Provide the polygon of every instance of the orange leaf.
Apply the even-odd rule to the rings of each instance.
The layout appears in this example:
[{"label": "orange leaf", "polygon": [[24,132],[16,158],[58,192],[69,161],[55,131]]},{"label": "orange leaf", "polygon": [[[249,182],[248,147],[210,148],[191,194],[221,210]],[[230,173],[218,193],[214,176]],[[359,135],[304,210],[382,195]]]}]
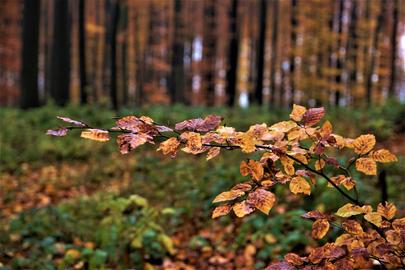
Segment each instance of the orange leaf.
[{"label": "orange leaf", "polygon": [[312,226],[312,237],[316,239],[322,239],[327,233],[329,229],[330,225],[327,219],[319,219],[315,221]]},{"label": "orange leaf", "polygon": [[359,223],[357,221],[353,220],[345,220],[342,224],[342,228],[349,233],[355,235],[360,235],[363,233],[363,229]]},{"label": "orange leaf", "polygon": [[246,201],[241,201],[243,202],[239,202],[234,205],[233,208],[234,211],[236,216],[240,218],[245,216],[251,213],[255,210],[254,206],[251,206],[253,205],[247,203]]},{"label": "orange leaf", "polygon": [[208,152],[206,160],[209,160],[217,156],[220,152],[220,147],[212,147]]},{"label": "orange leaf", "polygon": [[109,135],[108,131],[104,130],[96,129],[88,129],[84,131],[82,131],[81,136],[83,138],[101,142],[105,142],[109,140]]},{"label": "orange leaf", "polygon": [[303,116],[307,110],[305,107],[299,105],[293,104],[293,108],[291,113],[290,114],[290,119],[294,120],[294,121],[298,122],[302,120]]},{"label": "orange leaf", "polygon": [[355,153],[360,154],[365,154],[369,152],[374,148],[376,141],[375,136],[371,134],[365,134],[367,135],[362,135],[357,138],[353,141],[354,151]]},{"label": "orange leaf", "polygon": [[225,204],[226,205],[221,205],[216,207],[213,212],[212,214],[212,218],[214,219],[219,217],[222,216],[226,215],[231,211],[232,207],[231,205]]},{"label": "orange leaf", "polygon": [[293,194],[297,194],[302,193],[310,196],[311,190],[310,184],[302,177],[298,176],[296,177],[294,177],[290,182],[289,186],[290,190]]},{"label": "orange leaf", "polygon": [[265,214],[268,215],[276,200],[276,198],[274,194],[270,192],[260,188],[259,188],[248,194],[247,203],[248,203],[254,206],[259,210]]},{"label": "orange leaf", "polygon": [[364,219],[373,224],[377,226],[377,227],[381,227],[382,221],[382,217],[379,213],[375,212],[371,212],[364,215]]},{"label": "orange leaf", "polygon": [[170,154],[173,158],[176,155],[177,149],[180,144],[180,143],[177,139],[173,137],[161,143],[157,151],[162,151],[164,155]]},{"label": "orange leaf", "polygon": [[298,266],[303,265],[304,261],[299,255],[292,253],[287,253],[284,257],[285,261],[295,266]]},{"label": "orange leaf", "polygon": [[217,203],[220,202],[233,200],[244,195],[245,193],[244,191],[238,189],[227,191],[221,193],[214,198],[213,203]]},{"label": "orange leaf", "polygon": [[394,162],[398,161],[397,157],[389,151],[385,149],[379,149],[381,150],[373,151],[368,155],[373,159],[373,160],[378,162],[385,163]]},{"label": "orange leaf", "polygon": [[356,160],[356,169],[360,172],[362,172],[367,175],[376,175],[377,173],[377,167],[376,163],[373,159],[369,158],[360,158]]},{"label": "orange leaf", "polygon": [[253,175],[252,176],[255,180],[259,180],[263,178],[264,171],[263,167],[260,162],[253,160],[249,160],[247,164],[245,161],[242,161],[240,167],[240,172],[243,176],[247,176],[249,174]]},{"label": "orange leaf", "polygon": [[316,124],[323,118],[325,111],[323,107],[319,107],[321,108],[311,108],[307,110],[304,114],[302,119],[305,126],[312,126]]},{"label": "orange leaf", "polygon": [[385,204],[384,206],[381,202],[377,207],[377,213],[378,213],[382,216],[389,220],[391,220],[395,215],[397,211],[397,210],[396,206],[392,203],[385,202]]}]

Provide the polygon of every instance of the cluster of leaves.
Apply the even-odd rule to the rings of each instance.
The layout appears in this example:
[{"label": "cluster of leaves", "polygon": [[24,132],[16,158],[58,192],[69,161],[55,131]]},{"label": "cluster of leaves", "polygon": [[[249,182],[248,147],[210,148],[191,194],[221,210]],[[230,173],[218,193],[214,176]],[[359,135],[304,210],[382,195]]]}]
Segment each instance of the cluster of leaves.
[{"label": "cluster of leaves", "polygon": [[[289,120],[276,123],[270,126],[264,123],[251,126],[246,132],[236,131],[233,127],[221,126],[222,118],[215,115],[210,115],[204,118],[190,119],[176,124],[174,129],[158,124],[148,117],[127,116],[116,120],[116,126],[109,129],[95,129],[84,123],[64,117],[57,117],[70,125],[54,130],[48,130],[47,134],[55,136],[64,136],[72,129],[82,129],[81,137],[102,142],[110,140],[110,133],[118,133],[117,142],[121,153],[126,154],[143,144],[161,141],[157,150],[174,158],[179,150],[193,155],[207,153],[207,160],[214,158],[223,150],[239,149],[244,153],[258,152],[263,154],[258,160],[248,159],[240,164],[240,173],[244,176],[249,176],[249,180],[238,184],[229,190],[221,193],[214,199],[213,203],[223,203],[214,209],[211,217],[216,218],[234,212],[236,216],[243,217],[258,210],[268,215],[277,200],[275,193],[269,191],[276,185],[288,185],[290,191],[294,194],[310,195],[313,186],[323,179],[350,202],[338,210],[337,214],[341,225],[335,224],[335,216],[313,211],[306,214],[304,218],[314,219],[312,236],[317,239],[324,238],[332,223],[349,233],[338,238],[335,243],[328,243],[322,247],[313,250],[308,257],[290,254],[286,256],[285,261],[271,265],[268,269],[293,269],[297,267],[312,269],[318,267],[331,267],[334,262],[349,269],[356,267],[365,267],[375,260],[384,265],[403,265],[405,225],[405,218],[392,220],[397,210],[393,204],[379,204],[377,211],[373,213],[372,206],[363,204],[359,199],[355,181],[350,170],[353,164],[356,170],[367,175],[377,175],[377,164],[397,161],[396,156],[386,149],[374,150],[376,142],[374,135],[370,134],[362,135],[354,139],[344,137],[333,132],[332,124],[328,121],[318,126],[325,113],[324,108],[307,108],[294,104]],[[345,148],[350,149],[355,153],[347,164],[340,164],[334,154]],[[352,216],[361,215],[366,230]],[[326,174],[326,166],[331,168],[337,173],[331,176]]]}]

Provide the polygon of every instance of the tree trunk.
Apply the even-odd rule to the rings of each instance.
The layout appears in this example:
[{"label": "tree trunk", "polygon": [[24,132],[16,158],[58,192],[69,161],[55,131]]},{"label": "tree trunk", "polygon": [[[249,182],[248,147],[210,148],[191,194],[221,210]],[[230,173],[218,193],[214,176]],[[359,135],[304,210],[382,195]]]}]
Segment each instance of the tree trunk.
[{"label": "tree trunk", "polygon": [[117,48],[116,40],[118,25],[119,20],[120,10],[119,4],[117,0],[113,0],[112,8],[111,25],[111,30],[109,44],[110,42],[110,66],[111,78],[110,93],[111,103],[114,110],[118,110],[117,82],[117,66],[116,62],[117,62],[116,56]]},{"label": "tree trunk", "polygon": [[85,1],[87,0],[79,0],[79,60],[80,94],[80,103],[83,105],[87,103],[87,88],[86,67],[86,45],[85,40],[86,42],[85,27]]},{"label": "tree trunk", "polygon": [[265,48],[266,34],[266,30],[267,0],[261,0],[260,8],[259,27],[260,31],[259,36],[258,46],[257,53],[258,51],[257,58],[257,82],[254,101],[259,105],[263,105],[263,88],[264,68]]},{"label": "tree trunk", "polygon": [[38,64],[39,42],[39,27],[40,5],[40,0],[25,0],[24,3],[23,28],[22,47],[22,62],[21,85],[21,97],[20,101],[22,109],[36,107],[40,106],[38,87]]},{"label": "tree trunk", "polygon": [[393,0],[393,27],[391,37],[391,47],[392,45],[391,54],[391,72],[390,77],[389,92],[389,96],[394,98],[395,94],[396,72],[396,65],[398,38],[397,39],[398,35],[399,13],[399,0]]},{"label": "tree trunk", "polygon": [[237,76],[237,71],[239,43],[239,37],[237,23],[237,18],[238,0],[233,0],[232,5],[230,17],[230,26],[231,24],[230,30],[231,36],[229,54],[229,65],[227,75],[227,90],[228,106],[232,107],[235,103],[236,84]]},{"label": "tree trunk", "polygon": [[339,5],[338,26],[338,30],[337,28],[338,34],[337,57],[336,68],[337,73],[335,77],[336,86],[337,88],[335,91],[335,106],[339,106],[341,94],[341,90],[340,86],[342,79],[342,65],[343,67],[342,59],[340,55],[340,51],[342,44],[343,23],[344,2],[344,0],[340,0]]},{"label": "tree trunk", "polygon": [[290,55],[290,80],[291,94],[291,98],[290,105],[294,104],[295,90],[295,82],[294,78],[295,72],[295,56],[297,33],[297,28],[298,24],[297,15],[298,10],[297,5],[297,0],[291,0],[291,51],[292,51]]},{"label": "tree trunk", "polygon": [[70,24],[68,0],[54,0],[54,28],[52,48],[52,54],[50,76],[50,92],[51,96],[57,105],[64,106],[69,101],[70,81]]},{"label": "tree trunk", "polygon": [[272,22],[273,28],[272,32],[271,59],[271,69],[270,90],[270,106],[274,105],[275,103],[276,85],[276,73],[278,46],[278,21],[279,5],[278,0],[273,0],[273,9],[272,16],[273,20]]}]

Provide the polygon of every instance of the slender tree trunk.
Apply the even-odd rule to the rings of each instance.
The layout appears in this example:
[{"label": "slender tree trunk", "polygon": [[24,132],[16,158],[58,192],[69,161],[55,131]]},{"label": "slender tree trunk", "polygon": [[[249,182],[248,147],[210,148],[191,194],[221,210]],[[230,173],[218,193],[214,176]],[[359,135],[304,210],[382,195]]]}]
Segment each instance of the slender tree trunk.
[{"label": "slender tree trunk", "polygon": [[347,51],[349,62],[349,66],[347,67],[349,75],[348,90],[351,97],[356,96],[357,76],[357,56],[358,52],[357,23],[357,19],[358,5],[357,0],[352,0],[351,17],[350,15],[351,20],[349,26],[349,37],[347,45]]},{"label": "slender tree trunk", "polygon": [[174,5],[174,38],[173,47],[171,79],[170,87],[171,99],[171,103],[183,102],[184,96],[185,79],[184,64],[184,37],[182,33],[184,26],[182,15],[182,4],[181,0],[175,0]]},{"label": "slender tree trunk", "polygon": [[294,104],[295,90],[295,57],[296,51],[295,53],[296,48],[297,30],[298,23],[297,16],[298,9],[297,4],[297,0],[291,0],[291,48],[292,52],[290,54],[290,78],[291,96],[290,105]]},{"label": "slender tree trunk", "polygon": [[86,45],[85,40],[86,42],[85,27],[85,4],[86,0],[79,0],[79,60],[80,94],[80,103],[83,105],[87,103],[87,88],[86,67]]},{"label": "slender tree trunk", "polygon": [[254,99],[257,104],[262,105],[263,103],[263,88],[264,68],[265,48],[266,34],[266,30],[267,0],[261,0],[260,6],[259,29],[260,29],[259,36],[258,46],[257,53],[258,51],[257,58],[257,82],[255,94],[255,98]]},{"label": "slender tree trunk", "polygon": [[231,36],[229,54],[229,65],[227,75],[227,90],[228,106],[234,106],[235,102],[236,86],[237,75],[237,71],[239,43],[239,37],[237,23],[237,18],[238,0],[233,0],[232,3],[230,18],[230,26],[231,24],[230,30]]},{"label": "slender tree trunk", "polygon": [[391,54],[391,72],[390,77],[389,92],[389,96],[391,97],[395,96],[396,71],[396,64],[398,39],[398,35],[399,13],[399,0],[393,0],[393,25],[391,37],[391,47],[392,45]]},{"label": "slender tree trunk", "polygon": [[117,0],[113,0],[112,8],[111,23],[110,44],[110,64],[111,80],[110,93],[111,103],[114,110],[118,110],[117,82],[117,66],[116,62],[117,62],[116,56],[117,50],[116,38],[117,34],[120,11],[119,4]]},{"label": "slender tree trunk", "polygon": [[38,87],[38,63],[39,41],[39,28],[40,6],[40,0],[25,0],[24,3],[23,26],[23,34],[22,41],[23,45],[22,52],[22,62],[21,85],[21,97],[20,102],[22,108],[38,107],[40,105]]},{"label": "slender tree trunk", "polygon": [[385,9],[386,11],[386,6],[385,2],[381,2],[380,7],[380,12],[377,19],[377,22],[372,42],[371,53],[370,57],[371,59],[370,65],[368,67],[367,79],[366,84],[366,95],[367,105],[371,105],[372,101],[373,75],[375,70],[376,60],[376,56],[378,48],[379,41],[379,37],[384,19]]},{"label": "slender tree trunk", "polygon": [[276,71],[278,52],[278,21],[279,5],[278,0],[273,0],[272,24],[273,28],[272,30],[271,55],[271,60],[270,67],[271,65],[270,94],[270,106],[274,105],[275,103],[276,85]]},{"label": "slender tree trunk", "polygon": [[342,44],[343,23],[343,19],[344,5],[345,0],[340,0],[339,5],[338,27],[338,35],[337,56],[337,60],[336,65],[337,73],[335,77],[336,86],[337,88],[335,91],[335,106],[339,106],[340,99],[341,95],[341,90],[340,86],[342,79],[342,66],[343,68],[342,58],[340,55],[340,51]]},{"label": "slender tree trunk", "polygon": [[69,101],[70,81],[70,24],[68,0],[54,0],[54,28],[52,48],[52,55],[50,75],[50,93],[56,104],[60,106],[64,106]]}]

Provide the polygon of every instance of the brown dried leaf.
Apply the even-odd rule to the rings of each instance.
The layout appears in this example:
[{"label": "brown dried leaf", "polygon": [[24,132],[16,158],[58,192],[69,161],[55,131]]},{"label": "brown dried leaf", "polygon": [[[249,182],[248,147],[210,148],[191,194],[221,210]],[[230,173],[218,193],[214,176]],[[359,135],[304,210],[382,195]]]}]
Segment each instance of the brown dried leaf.
[{"label": "brown dried leaf", "polygon": [[357,221],[348,219],[350,220],[345,220],[342,224],[342,228],[349,233],[355,235],[361,235],[363,232],[363,230],[361,226]]},{"label": "brown dried leaf", "polygon": [[377,226],[377,227],[381,227],[382,221],[382,217],[379,213],[375,212],[371,212],[364,215],[364,219],[373,224]]},{"label": "brown dried leaf", "polygon": [[304,193],[302,194],[310,195],[311,191],[311,189],[310,184],[302,177],[298,176],[296,177],[295,177],[290,181],[289,188],[292,193],[295,194]]},{"label": "brown dried leaf", "polygon": [[247,203],[251,205],[252,205],[265,214],[268,215],[276,200],[276,198],[274,194],[270,192],[260,188],[259,188],[248,194]]},{"label": "brown dried leaf", "polygon": [[245,216],[251,213],[255,210],[255,208],[254,206],[250,204],[245,201],[241,201],[243,202],[239,202],[234,205],[233,208],[235,215],[240,218]]},{"label": "brown dried leaf", "polygon": [[177,139],[178,138],[171,137],[173,138],[170,138],[165,141],[161,142],[159,148],[158,147],[157,151],[162,151],[164,155],[168,155],[169,154],[173,157],[176,155],[178,147],[179,147],[180,143]]},{"label": "brown dried leaf", "polygon": [[308,219],[316,219],[314,220],[323,219],[327,219],[328,217],[329,216],[317,210],[312,210],[314,211],[310,211],[300,216],[303,218]]},{"label": "brown dried leaf", "polygon": [[321,108],[311,108],[307,110],[304,114],[302,119],[305,126],[312,126],[316,124],[323,118],[325,111],[323,107],[319,107]]},{"label": "brown dried leaf", "polygon": [[145,144],[147,141],[151,142],[152,138],[152,137],[146,134],[142,133],[137,134],[131,133],[125,133],[127,134],[122,134],[117,136],[117,143],[119,147],[121,154],[126,154],[133,150],[141,145]]},{"label": "brown dried leaf", "polygon": [[203,119],[199,118],[195,119],[186,120],[176,124],[175,127],[176,130],[186,130],[190,131],[207,132],[215,129],[219,126],[221,121],[222,121],[222,117],[215,115],[209,115]]},{"label": "brown dried leaf", "polygon": [[221,205],[216,207],[213,212],[212,214],[212,218],[214,219],[219,217],[222,216],[229,214],[232,209],[232,205],[226,204],[225,205]]},{"label": "brown dried leaf", "polygon": [[96,129],[88,129],[81,132],[81,137],[84,138],[92,140],[101,142],[105,142],[109,140],[109,135],[108,131],[104,130]]},{"label": "brown dried leaf", "polygon": [[369,157],[371,157],[374,161],[384,163],[394,162],[398,161],[397,157],[388,150],[384,149],[380,149],[380,150],[370,152]]},{"label": "brown dried leaf", "polygon": [[384,206],[381,202],[377,207],[377,213],[378,213],[382,216],[389,220],[393,219],[397,211],[397,210],[396,206],[392,203],[385,202],[385,204]]},{"label": "brown dried leaf", "polygon": [[369,158],[360,158],[356,160],[356,169],[360,172],[362,172],[367,175],[376,175],[377,173],[377,167],[376,163],[373,159]]},{"label": "brown dried leaf", "polygon": [[66,136],[68,132],[68,129],[64,127],[62,127],[56,130],[53,130],[49,129],[46,134],[48,135],[62,137],[62,136]]},{"label": "brown dried leaf", "polygon": [[220,151],[220,147],[211,147],[208,152],[207,155],[206,161],[207,160],[209,160],[217,156],[218,154],[219,156]]},{"label": "brown dried leaf", "polygon": [[263,178],[264,170],[264,169],[261,163],[257,161],[253,160],[249,160],[247,163],[244,161],[241,162],[240,168],[240,172],[243,176],[247,176],[249,173],[255,180],[259,180]]},{"label": "brown dried leaf", "polygon": [[327,219],[319,219],[315,221],[312,226],[312,237],[315,239],[321,239],[326,235],[329,230],[330,225]]},{"label": "brown dried leaf", "polygon": [[293,104],[293,108],[291,113],[290,114],[290,119],[294,120],[294,121],[298,122],[302,120],[303,116],[307,110],[305,107],[299,105]]},{"label": "brown dried leaf", "polygon": [[354,151],[355,153],[360,154],[366,154],[371,151],[374,147],[376,142],[375,136],[371,134],[365,134],[367,135],[362,135],[357,138],[353,141]]},{"label": "brown dried leaf", "polygon": [[63,121],[78,127],[85,127],[87,126],[83,123],[79,121],[74,120],[66,117],[57,116],[57,118]]},{"label": "brown dried leaf", "polygon": [[220,202],[233,200],[244,195],[245,193],[244,191],[237,189],[232,190],[223,192],[216,196],[214,200],[213,199],[213,203],[217,203]]},{"label": "brown dried leaf", "polygon": [[285,261],[295,266],[299,266],[304,264],[305,260],[298,255],[294,253],[287,253],[284,257]]}]

